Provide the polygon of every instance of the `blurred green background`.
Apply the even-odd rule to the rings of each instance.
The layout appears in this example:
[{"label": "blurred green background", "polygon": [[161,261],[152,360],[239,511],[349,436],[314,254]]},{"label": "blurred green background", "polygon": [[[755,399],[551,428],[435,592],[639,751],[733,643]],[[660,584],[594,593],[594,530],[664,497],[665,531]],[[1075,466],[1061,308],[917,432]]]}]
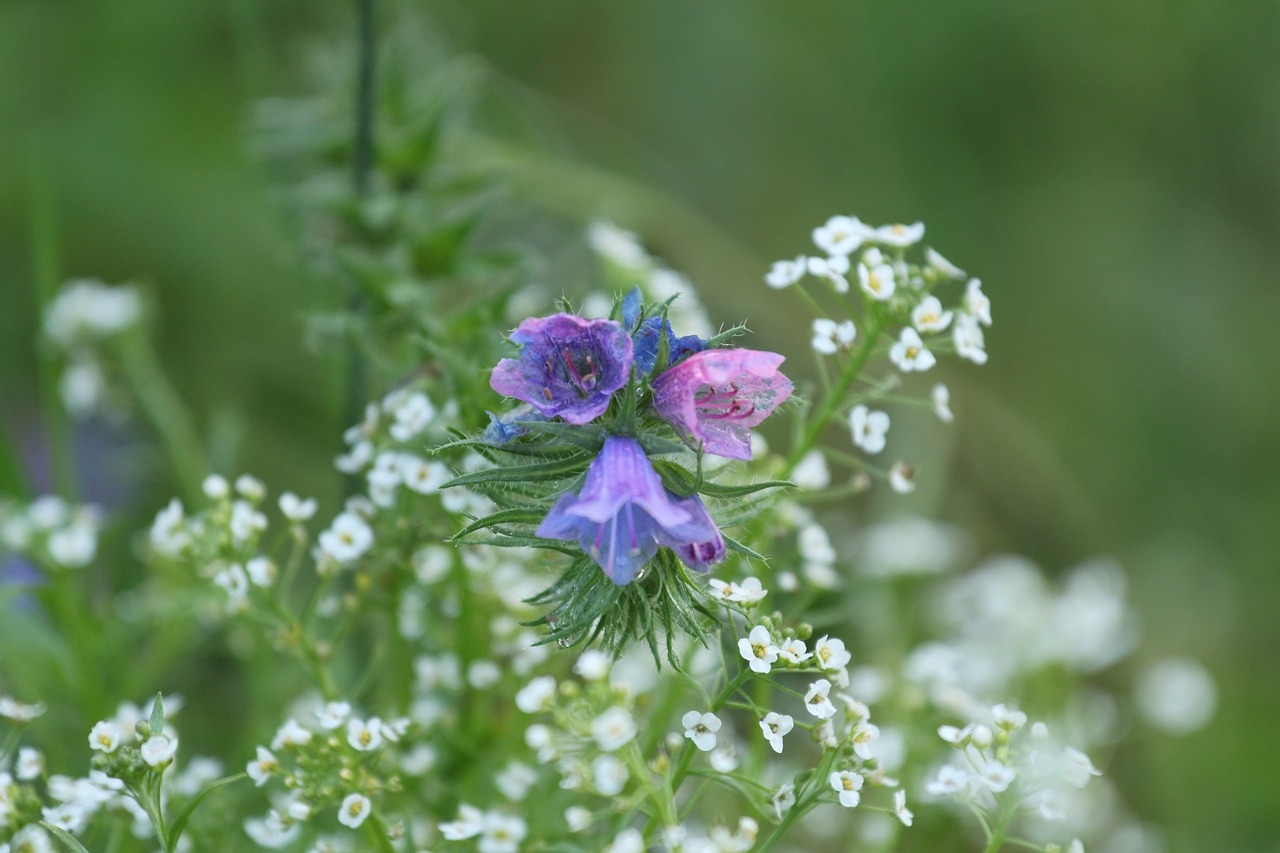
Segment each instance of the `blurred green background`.
[{"label": "blurred green background", "polygon": [[[799,304],[762,286],[767,263],[807,249],[809,229],[838,212],[877,222],[925,220],[929,244],[981,279],[995,306],[987,367],[947,367],[958,424],[915,424],[902,431],[925,484],[909,499],[876,498],[872,514],[907,507],[963,523],[986,551],[1016,550],[1058,571],[1091,554],[1114,553],[1129,568],[1150,651],[1200,657],[1220,680],[1221,708],[1210,728],[1183,740],[1141,732],[1124,744],[1107,768],[1139,815],[1167,827],[1170,850],[1280,851],[1280,671],[1280,557],[1280,360],[1275,343],[1280,303],[1280,3],[1173,0],[1105,4],[929,0],[920,3],[598,2],[458,0],[429,5],[443,42],[485,64],[493,92],[519,106],[506,130],[546,156],[602,170],[579,187],[531,166],[527,189],[553,209],[594,208],[647,235],[655,252],[691,275],[716,319],[748,319],[761,346],[803,354],[809,335]],[[34,345],[33,197],[50,200],[60,274],[140,281],[155,298],[166,363],[200,418],[244,439],[241,466],[266,478],[325,465],[336,448],[341,406],[327,370],[298,346],[308,287],[282,258],[283,227],[247,138],[253,103],[264,96],[309,92],[308,44],[350,34],[351,4],[332,1],[5,0],[0,6],[0,395],[4,427],[34,466],[39,457]],[[380,9],[382,24],[392,25],[402,3]]]}]

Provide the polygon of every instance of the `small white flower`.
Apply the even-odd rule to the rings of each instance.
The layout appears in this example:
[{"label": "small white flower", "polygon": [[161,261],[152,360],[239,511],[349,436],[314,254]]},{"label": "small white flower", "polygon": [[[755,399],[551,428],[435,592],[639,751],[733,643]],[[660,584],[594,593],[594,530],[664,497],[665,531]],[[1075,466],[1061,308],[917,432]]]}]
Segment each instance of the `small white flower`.
[{"label": "small white flower", "polygon": [[783,739],[794,727],[794,721],[791,716],[774,712],[769,712],[758,722],[765,738],[775,753],[781,753],[783,749]]},{"label": "small white flower", "polygon": [[819,667],[826,671],[840,670],[847,666],[851,660],[851,655],[846,649],[842,640],[824,636],[815,643],[815,653]]},{"label": "small white flower", "polygon": [[244,568],[250,582],[254,585],[260,587],[269,587],[275,581],[276,569],[273,563],[266,557],[258,556],[247,561]]},{"label": "small white flower", "polygon": [[869,238],[876,242],[897,247],[907,247],[915,244],[923,238],[926,229],[922,222],[917,222],[911,225],[897,224],[884,225],[874,229]]},{"label": "small white flower", "polygon": [[974,727],[972,723],[962,728],[950,725],[942,725],[937,730],[939,737],[946,742],[954,746],[962,746],[968,741],[972,734]]},{"label": "small white flower", "polygon": [[248,578],[243,568],[237,564],[233,564],[218,573],[213,577],[213,582],[227,593],[229,613],[243,609],[247,601],[249,586]]},{"label": "small white flower", "polygon": [[279,763],[276,756],[264,747],[257,746],[255,759],[249,762],[246,767],[246,773],[254,782],[257,787],[262,787],[279,768]]},{"label": "small white flower", "polygon": [[517,853],[521,842],[527,833],[527,824],[519,816],[490,812],[485,815],[481,837],[477,845],[477,853]]},{"label": "small white flower", "polygon": [[838,215],[830,218],[824,225],[813,230],[812,237],[815,245],[830,255],[848,255],[858,249],[869,235],[870,229],[855,217]]},{"label": "small white flower", "polygon": [[853,746],[856,755],[865,761],[869,761],[875,757],[874,746],[879,737],[880,731],[878,727],[868,722],[862,722],[855,727],[852,738]]},{"label": "small white flower", "polygon": [[221,500],[227,497],[230,492],[230,486],[225,478],[216,474],[210,474],[202,481],[202,490],[207,497],[212,500]]},{"label": "small white flower", "polygon": [[791,475],[791,481],[798,487],[805,490],[816,491],[826,488],[830,483],[830,474],[824,454],[817,448],[806,453],[796,465]]},{"label": "small white flower", "polygon": [[934,270],[946,277],[956,279],[964,277],[964,272],[957,267],[935,250],[928,246],[925,250],[925,255],[926,263]]},{"label": "small white flower", "polygon": [[[43,772],[43,758],[39,750],[29,747],[22,747],[19,751],[14,767],[14,774],[18,780],[28,781],[38,778]],[[5,786],[0,785],[0,790]],[[4,778],[0,774],[0,779]],[[1,800],[3,795],[0,795]]]},{"label": "small white flower", "polygon": [[953,330],[953,337],[956,353],[962,357],[976,364],[985,364],[988,358],[985,348],[985,337],[977,319],[967,314],[960,314],[955,319]]},{"label": "small white flower", "polygon": [[692,710],[683,715],[681,722],[685,729],[684,736],[690,740],[700,751],[707,752],[715,748],[717,740],[716,734],[721,728],[722,724],[719,718],[711,712],[702,713]]},{"label": "small white flower", "polygon": [[338,811],[338,819],[341,824],[353,829],[360,828],[371,812],[371,804],[369,798],[357,793],[352,793],[344,798]]},{"label": "small white flower", "polygon": [[591,769],[593,783],[596,791],[605,796],[615,796],[623,790],[629,778],[629,774],[624,763],[612,755],[599,755],[592,763]]},{"label": "small white flower", "polygon": [[1003,729],[1012,730],[1020,729],[1028,723],[1028,715],[1015,707],[1004,704],[998,704],[992,707],[992,715],[997,725]]},{"label": "small white flower", "polygon": [[350,716],[353,707],[347,702],[341,700],[327,703],[315,713],[321,727],[328,730],[338,729]]},{"label": "small white flower", "polygon": [[120,727],[112,721],[99,721],[91,730],[89,737],[89,746],[94,750],[109,754],[113,752],[120,746],[122,735]]},{"label": "small white flower", "polygon": [[641,245],[635,234],[621,229],[608,220],[595,220],[588,226],[587,239],[592,249],[603,258],[623,267],[634,269],[649,265],[652,259]]},{"label": "small white flower", "polygon": [[484,829],[485,816],[483,812],[471,805],[464,803],[459,806],[459,815],[457,820],[439,824],[438,829],[446,840],[454,841],[467,839],[479,835]]},{"label": "small white flower", "polygon": [[537,772],[532,767],[519,761],[512,761],[494,776],[495,784],[499,791],[510,801],[517,802],[524,799],[528,791],[537,780]]},{"label": "small white flower", "polygon": [[54,532],[49,537],[47,543],[49,555],[56,563],[69,568],[82,568],[91,562],[97,550],[97,531],[94,525],[85,521],[77,521],[62,529]]},{"label": "small white flower", "polygon": [[472,661],[467,670],[467,683],[477,690],[487,690],[497,684],[502,675],[502,668],[494,661],[486,659]]},{"label": "small white flower", "polygon": [[770,799],[775,809],[775,813],[779,821],[795,804],[795,788],[794,784],[786,783],[771,792]]},{"label": "small white flower", "polygon": [[177,557],[190,543],[190,536],[185,527],[185,519],[183,506],[179,498],[173,498],[167,506],[158,513],[151,527],[149,536],[152,547],[158,554],[168,557]]},{"label": "small white flower", "polygon": [[309,743],[314,733],[299,724],[295,719],[289,718],[278,730],[271,743],[271,749],[281,749],[287,746],[301,746]]},{"label": "small white flower", "polygon": [[778,656],[780,660],[793,665],[798,665],[813,657],[812,653],[806,652],[806,644],[801,640],[794,638],[790,638],[783,641],[779,646]]},{"label": "small white flower", "polygon": [[950,407],[950,395],[948,387],[945,384],[939,383],[934,385],[931,393],[934,412],[941,421],[948,424],[954,422],[954,415]]},{"label": "small white flower", "polygon": [[782,260],[773,263],[769,271],[765,276],[764,280],[772,289],[783,289],[793,284],[803,276],[807,268],[807,260],[805,256],[801,255],[792,260]]},{"label": "small white flower", "polygon": [[233,543],[238,546],[243,545],[267,527],[267,517],[256,510],[253,504],[243,500],[235,500],[232,505],[232,510],[229,522],[229,528]]},{"label": "small white flower", "polygon": [[373,543],[373,532],[367,523],[357,514],[350,512],[343,512],[336,517],[329,528],[320,534],[317,541],[321,551],[339,564],[352,562],[369,550]]},{"label": "small white flower", "polygon": [[0,845],[0,851],[16,853],[55,853],[56,849],[47,832],[38,825],[27,825],[17,832],[11,840],[10,844]]},{"label": "small white flower", "polygon": [[586,808],[579,806],[573,806],[566,809],[564,815],[565,823],[571,833],[575,833],[582,832],[590,826],[593,820],[592,813]]},{"label": "small white flower", "polygon": [[900,334],[899,340],[890,347],[889,359],[903,372],[925,371],[936,365],[936,358],[930,350],[926,347],[919,334],[914,328],[905,327]]},{"label": "small white flower", "polygon": [[807,268],[809,273],[815,276],[825,278],[831,283],[836,293],[843,294],[849,292],[849,284],[846,275],[850,267],[849,258],[843,255],[836,255],[828,258],[812,257],[807,258]]},{"label": "small white flower", "polygon": [[1188,658],[1171,658],[1157,662],[1141,672],[1136,680],[1134,692],[1138,711],[1147,722],[1173,735],[1186,735],[1204,726],[1214,715],[1217,705],[1217,689],[1212,676],[1200,663]]},{"label": "small white flower", "polygon": [[314,498],[302,499],[293,492],[285,492],[279,497],[278,504],[283,515],[289,520],[296,523],[302,523],[313,517],[317,509],[317,502]]},{"label": "small white flower", "polygon": [[913,813],[906,807],[906,794],[905,790],[900,789],[895,791],[893,811],[896,817],[907,827],[911,827],[913,822]]},{"label": "small white flower", "polygon": [[806,709],[814,716],[820,719],[829,719],[835,715],[836,709],[828,697],[832,685],[828,679],[820,679],[810,684],[809,689],[804,698]]},{"label": "small white flower", "polygon": [[527,714],[532,714],[550,710],[556,694],[557,684],[553,675],[542,675],[534,678],[515,695],[515,702],[518,709]]},{"label": "small white flower", "polygon": [[396,441],[407,442],[427,428],[436,416],[435,407],[423,393],[411,393],[394,409],[394,422],[389,428],[389,434]]},{"label": "small white flower", "polygon": [[238,494],[253,502],[259,502],[265,497],[266,491],[264,484],[257,479],[247,474],[238,476],[235,482],[235,488]]},{"label": "small white flower", "polygon": [[840,804],[847,808],[856,807],[860,802],[860,791],[864,783],[864,778],[859,774],[846,770],[831,773],[829,777],[829,783],[834,790],[838,792]]},{"label": "small white flower", "polygon": [[178,747],[178,741],[161,734],[155,734],[148,738],[140,749],[140,755],[147,764],[154,768],[160,768],[166,765],[173,759]]},{"label": "small white flower", "polygon": [[915,490],[914,476],[915,472],[911,466],[901,461],[896,461],[890,469],[889,474],[889,482],[892,489],[899,494],[907,494]]},{"label": "small white flower", "polygon": [[604,848],[603,853],[644,853],[646,846],[642,833],[637,829],[633,827],[621,830],[609,845]]},{"label": "small white flower", "polygon": [[953,315],[951,311],[944,311],[940,302],[935,296],[925,296],[912,312],[913,325],[921,332],[942,332],[950,325]]},{"label": "small white flower", "polygon": [[1066,782],[1076,788],[1084,788],[1090,779],[1095,776],[1101,776],[1102,772],[1095,767],[1089,757],[1079,750],[1069,747],[1065,747],[1059,761],[1059,769]]},{"label": "small white flower", "polygon": [[802,525],[797,537],[797,546],[803,560],[808,563],[816,563],[831,564],[836,561],[837,555],[826,531],[821,525],[815,522],[810,522]]},{"label": "small white flower", "polygon": [[444,464],[434,461],[428,461],[412,454],[398,454],[400,476],[405,486],[415,492],[426,495],[437,493],[442,485],[452,478],[452,474]]},{"label": "small white flower", "polygon": [[977,278],[969,279],[963,299],[963,306],[966,313],[985,326],[990,327],[992,323],[990,302],[981,289],[981,283]]},{"label": "small white flower", "polygon": [[719,773],[732,773],[739,765],[736,755],[736,750],[732,742],[720,745],[709,754],[708,761],[713,770]]},{"label": "small white flower", "polygon": [[766,627],[758,625],[754,627],[747,637],[739,639],[738,644],[740,654],[744,660],[748,661],[751,670],[761,674],[770,672],[771,664],[777,660],[779,651]]},{"label": "small white flower", "polygon": [[359,751],[375,751],[383,745],[383,737],[380,721],[376,716],[365,721],[355,717],[347,722],[347,742],[355,749]]},{"label": "small white flower", "polygon": [[994,760],[987,763],[981,770],[978,777],[982,784],[995,794],[1005,791],[1014,780],[1016,776],[1015,770],[998,761]]},{"label": "small white flower", "polygon": [[962,769],[953,765],[944,765],[939,770],[935,778],[925,784],[925,791],[934,796],[965,796],[971,788],[972,783],[970,775]]},{"label": "small white flower", "polygon": [[594,719],[590,725],[592,737],[600,748],[607,752],[615,751],[631,741],[636,735],[637,731],[635,722],[631,715],[625,708],[613,706]]},{"label": "small white flower", "polygon": [[581,654],[574,667],[574,671],[581,677],[589,681],[601,680],[607,677],[612,667],[613,660],[611,656],[601,651],[594,649],[588,649]]},{"label": "small white flower", "polygon": [[892,297],[896,289],[895,273],[890,265],[882,263],[870,267],[865,263],[858,266],[859,283],[862,290],[873,299],[879,301],[886,301]]},{"label": "small white flower", "polygon": [[854,444],[869,454],[881,453],[886,444],[886,436],[890,426],[890,416],[882,411],[868,409],[865,405],[859,404],[850,411],[849,420]]},{"label": "small white flower", "polygon": [[811,346],[818,353],[828,355],[834,354],[842,349],[847,349],[856,338],[856,328],[851,320],[838,323],[834,320],[823,318],[819,318],[812,321],[812,335]]}]

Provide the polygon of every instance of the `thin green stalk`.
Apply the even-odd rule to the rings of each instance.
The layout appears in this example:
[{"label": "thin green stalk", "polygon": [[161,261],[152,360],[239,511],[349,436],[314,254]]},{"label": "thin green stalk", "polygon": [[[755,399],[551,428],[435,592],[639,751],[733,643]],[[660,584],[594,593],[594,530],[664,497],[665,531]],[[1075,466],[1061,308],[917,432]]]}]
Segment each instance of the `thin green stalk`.
[{"label": "thin green stalk", "polygon": [[1016,810],[1013,806],[1006,806],[1002,811],[998,820],[992,831],[986,847],[983,853],[997,853],[1004,846],[1006,834]]},{"label": "thin green stalk", "polygon": [[873,352],[879,337],[879,328],[874,314],[869,312],[863,330],[863,342],[845,366],[836,384],[824,398],[816,413],[809,418],[801,435],[787,461],[786,476],[790,475],[802,458],[816,443],[838,408],[845,402],[846,395]]}]

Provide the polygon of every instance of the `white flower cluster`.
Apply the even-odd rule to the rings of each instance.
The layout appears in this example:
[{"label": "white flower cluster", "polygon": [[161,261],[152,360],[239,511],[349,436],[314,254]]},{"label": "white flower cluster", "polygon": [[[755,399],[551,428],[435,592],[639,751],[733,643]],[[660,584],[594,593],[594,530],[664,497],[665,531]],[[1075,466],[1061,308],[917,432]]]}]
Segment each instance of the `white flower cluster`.
[{"label": "white flower cluster", "polygon": [[44,495],[27,504],[0,503],[0,548],[30,558],[45,568],[54,570],[83,568],[93,561],[97,551],[102,513],[92,505],[72,506],[58,496]]},{"label": "white flower cluster", "polygon": [[331,701],[311,710],[309,726],[291,717],[280,726],[269,745],[256,747],[255,756],[246,766],[246,773],[256,786],[263,787],[275,779],[289,792],[264,817],[245,820],[244,831],[260,846],[276,849],[287,846],[297,838],[301,823],[332,807],[340,824],[357,830],[374,811],[371,795],[385,787],[378,762],[386,750],[397,750],[413,725],[409,717],[385,721],[375,717],[358,717],[349,701]]},{"label": "white flower cluster", "polygon": [[72,415],[83,416],[101,408],[106,399],[108,388],[99,350],[102,343],[138,324],[142,313],[141,300],[137,289],[129,285],[109,286],[99,281],[86,279],[68,281],[52,302],[45,308],[43,326],[44,335],[67,360],[59,384],[60,399]]},{"label": "white flower cluster", "polygon": [[[983,712],[980,720],[972,721],[961,727],[946,725],[938,729],[939,737],[954,748],[953,760],[935,770],[925,785],[925,792],[936,798],[952,798],[993,814],[1007,807],[1006,801],[1024,813],[1054,824],[1061,824],[1070,817],[1068,807],[1073,801],[1072,791],[1082,790],[1092,778],[1102,774],[1083,751],[1054,742],[1044,722],[1030,722],[1027,714],[1011,706],[999,704]],[[1070,825],[1079,825],[1079,816]]]}]

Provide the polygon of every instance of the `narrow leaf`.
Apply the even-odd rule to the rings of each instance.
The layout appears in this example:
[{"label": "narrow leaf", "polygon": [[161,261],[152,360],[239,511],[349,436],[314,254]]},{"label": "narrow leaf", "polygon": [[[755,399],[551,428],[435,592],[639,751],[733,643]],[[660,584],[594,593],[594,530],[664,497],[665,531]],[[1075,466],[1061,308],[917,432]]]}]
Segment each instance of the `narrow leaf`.
[{"label": "narrow leaf", "polygon": [[65,830],[46,821],[41,820],[38,824],[51,834],[67,848],[75,853],[89,853],[86,849],[75,837]]}]

